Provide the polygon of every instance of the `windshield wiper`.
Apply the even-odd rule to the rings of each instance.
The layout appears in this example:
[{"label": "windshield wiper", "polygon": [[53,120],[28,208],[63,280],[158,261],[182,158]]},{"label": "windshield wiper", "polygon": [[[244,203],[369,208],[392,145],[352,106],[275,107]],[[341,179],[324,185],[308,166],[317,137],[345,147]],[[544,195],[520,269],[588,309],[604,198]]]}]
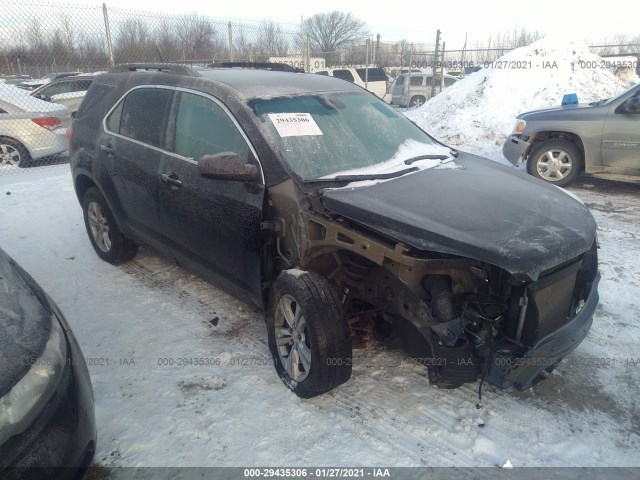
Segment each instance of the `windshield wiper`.
[{"label": "windshield wiper", "polygon": [[306,180],[303,180],[304,183],[317,183],[340,182],[351,182],[367,180],[383,180],[398,177],[408,173],[414,172],[419,170],[417,166],[387,173],[377,173],[362,175],[340,175],[330,178],[322,178]]},{"label": "windshield wiper", "polygon": [[433,159],[444,160],[450,157],[448,155],[440,154],[427,154],[425,155],[421,155],[410,158],[404,161],[405,166],[406,165],[410,165],[415,162],[418,161],[428,159]]},{"label": "windshield wiper", "polygon": [[[404,161],[405,165],[410,165],[417,161],[429,159],[433,159],[444,160],[450,159],[450,156],[445,154],[426,154],[412,157]],[[456,149],[450,148],[450,155],[457,159],[459,153]]]}]

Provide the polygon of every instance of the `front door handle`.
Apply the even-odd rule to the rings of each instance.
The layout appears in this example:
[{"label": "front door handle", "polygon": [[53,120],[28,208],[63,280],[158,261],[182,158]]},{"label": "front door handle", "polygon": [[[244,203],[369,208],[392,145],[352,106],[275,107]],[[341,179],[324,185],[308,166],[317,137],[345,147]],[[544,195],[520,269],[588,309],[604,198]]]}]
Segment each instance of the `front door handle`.
[{"label": "front door handle", "polygon": [[182,181],[178,179],[176,174],[174,173],[169,174],[163,173],[161,176],[162,180],[166,183],[173,186],[177,187],[181,187],[182,185]]}]

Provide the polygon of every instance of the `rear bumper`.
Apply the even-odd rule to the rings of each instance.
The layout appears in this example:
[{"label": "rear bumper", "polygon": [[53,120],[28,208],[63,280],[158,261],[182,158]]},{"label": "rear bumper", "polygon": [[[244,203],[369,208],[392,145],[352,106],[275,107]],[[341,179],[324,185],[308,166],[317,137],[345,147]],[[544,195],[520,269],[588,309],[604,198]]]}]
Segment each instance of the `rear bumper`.
[{"label": "rear bumper", "polygon": [[530,143],[519,137],[515,135],[510,135],[505,142],[503,146],[503,153],[504,157],[508,160],[515,166],[519,165],[523,158],[523,157],[530,147]]},{"label": "rear bumper", "polygon": [[583,341],[592,325],[593,315],[599,300],[597,288],[601,276],[597,274],[593,281],[590,293],[581,311],[572,319],[525,351],[517,351],[512,344],[504,340],[500,342],[494,347],[489,362],[486,381],[501,388],[513,386],[521,390],[527,390],[544,370],[552,370],[567,355],[571,352]]},{"label": "rear bumper", "polygon": [[30,154],[33,159],[39,159],[47,156],[59,154],[67,150],[68,148],[66,137],[66,129],[61,127],[53,131],[48,131],[45,129],[37,134],[27,136],[22,139],[24,146],[29,150]]},{"label": "rear bumper", "polygon": [[391,95],[391,105],[394,105],[402,107],[406,107],[407,103],[406,97],[403,95],[399,95],[395,94],[397,95]]}]

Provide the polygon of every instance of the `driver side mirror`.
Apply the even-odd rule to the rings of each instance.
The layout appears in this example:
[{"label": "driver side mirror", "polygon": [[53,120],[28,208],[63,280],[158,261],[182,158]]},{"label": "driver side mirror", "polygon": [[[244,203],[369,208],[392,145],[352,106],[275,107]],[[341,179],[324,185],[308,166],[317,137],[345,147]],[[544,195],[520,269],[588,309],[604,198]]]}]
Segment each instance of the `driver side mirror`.
[{"label": "driver side mirror", "polygon": [[232,152],[224,152],[213,155],[205,155],[198,160],[198,168],[200,175],[207,178],[229,180],[252,182],[259,181],[261,178],[259,170],[255,165],[245,164],[243,159],[237,154]]},{"label": "driver side mirror", "polygon": [[615,113],[631,114],[640,114],[640,96],[637,95],[628,99],[620,105],[616,109]]}]

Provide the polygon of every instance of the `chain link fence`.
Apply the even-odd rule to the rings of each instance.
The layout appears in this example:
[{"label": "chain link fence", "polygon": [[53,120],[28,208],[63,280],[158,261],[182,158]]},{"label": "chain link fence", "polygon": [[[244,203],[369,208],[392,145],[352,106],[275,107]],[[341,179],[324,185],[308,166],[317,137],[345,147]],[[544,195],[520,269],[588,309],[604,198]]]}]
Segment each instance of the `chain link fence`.
[{"label": "chain link fence", "polygon": [[[302,24],[298,28],[268,20],[251,24],[225,21],[198,13],[184,14],[164,14],[93,5],[70,4],[53,1],[28,1],[5,0],[3,4],[3,21],[0,25],[0,175],[18,172],[25,168],[68,162],[66,129],[96,74],[121,63],[176,63],[202,68],[233,62],[277,62],[310,72],[326,73],[330,67],[351,71],[343,78],[358,81],[359,77],[366,86],[374,77],[370,68],[381,67],[390,79],[413,68],[432,71],[442,79],[445,73],[460,76],[476,69],[520,45],[496,42],[451,51],[433,35],[432,43],[419,43],[407,41],[383,42],[380,35],[359,34],[335,51],[323,51]],[[638,51],[639,39],[619,39],[609,50],[620,52]],[[531,43],[535,38],[517,40]]]}]

